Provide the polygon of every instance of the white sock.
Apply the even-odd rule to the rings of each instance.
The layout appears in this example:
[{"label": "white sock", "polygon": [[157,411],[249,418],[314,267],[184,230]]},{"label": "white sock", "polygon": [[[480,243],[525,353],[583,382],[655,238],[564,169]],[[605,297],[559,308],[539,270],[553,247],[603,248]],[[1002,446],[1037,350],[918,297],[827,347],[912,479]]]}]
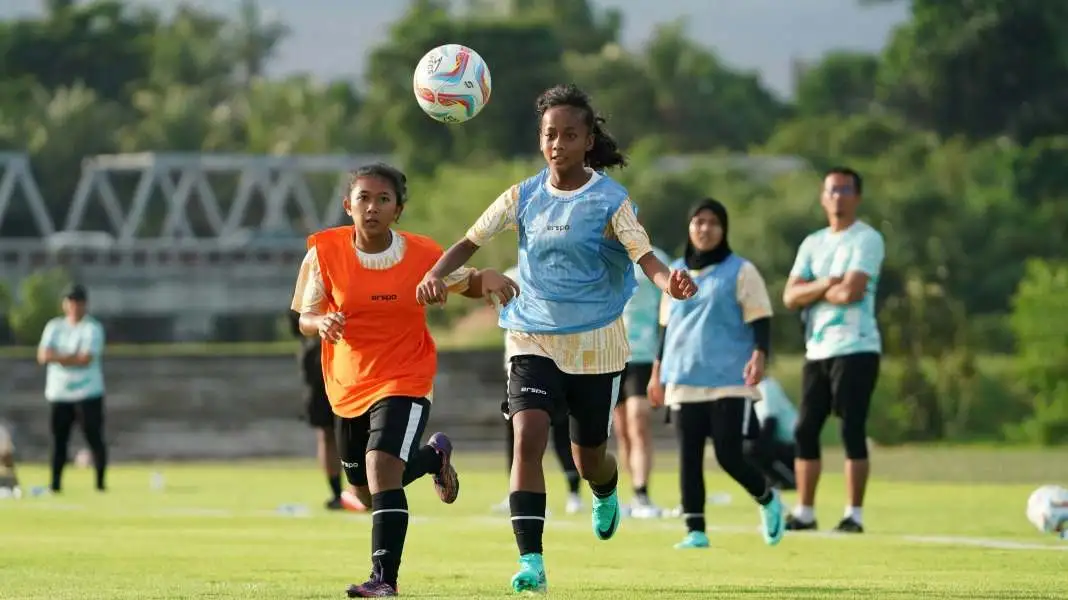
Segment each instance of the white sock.
[{"label": "white sock", "polygon": [[815,520],[814,509],[812,506],[796,505],[792,511],[795,518],[805,523],[810,523]]},{"label": "white sock", "polygon": [[862,524],[863,516],[863,511],[862,507],[847,506],[844,512],[844,517],[851,519],[858,524]]}]

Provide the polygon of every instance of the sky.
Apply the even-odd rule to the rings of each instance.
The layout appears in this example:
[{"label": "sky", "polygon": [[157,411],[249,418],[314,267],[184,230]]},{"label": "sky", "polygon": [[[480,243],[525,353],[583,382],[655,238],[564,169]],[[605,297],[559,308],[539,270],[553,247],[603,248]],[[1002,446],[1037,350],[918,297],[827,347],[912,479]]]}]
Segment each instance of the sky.
[{"label": "sky", "polygon": [[[861,7],[856,0],[594,0],[598,6],[620,8],[624,14],[624,45],[633,49],[640,48],[656,24],[686,17],[691,37],[714,49],[725,62],[737,68],[757,71],[767,86],[787,97],[792,87],[791,66],[793,59],[812,60],[834,49],[878,51],[885,45],[894,27],[907,19],[908,2],[899,2],[877,7]],[[408,0],[259,0],[264,13],[276,17],[289,24],[293,32],[280,49],[271,70],[277,75],[308,71],[323,79],[361,78],[369,50],[387,37],[389,24],[405,12]],[[0,0],[0,19],[41,13],[41,0]],[[240,0],[190,0],[194,4],[227,14],[235,11]],[[177,0],[129,0],[166,9],[180,4]]]}]

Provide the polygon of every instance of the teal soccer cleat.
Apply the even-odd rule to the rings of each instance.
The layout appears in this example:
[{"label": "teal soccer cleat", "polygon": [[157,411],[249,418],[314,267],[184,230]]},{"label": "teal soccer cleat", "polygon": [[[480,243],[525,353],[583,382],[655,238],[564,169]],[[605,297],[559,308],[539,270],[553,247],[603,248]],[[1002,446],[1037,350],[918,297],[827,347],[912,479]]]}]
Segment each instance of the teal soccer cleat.
[{"label": "teal soccer cleat", "polygon": [[674,548],[679,549],[700,549],[709,547],[710,543],[706,533],[701,531],[690,531],[683,540],[675,545]]},{"label": "teal soccer cleat", "polygon": [[545,593],[547,589],[547,579],[544,566],[543,555],[535,553],[521,555],[519,560],[520,570],[513,576],[511,583],[513,591],[517,593],[529,592],[538,593]]},{"label": "teal soccer cleat", "polygon": [[592,523],[595,535],[601,540],[607,540],[611,538],[617,530],[620,523],[620,509],[617,491],[613,491],[610,496],[603,498],[593,497],[592,502]]},{"label": "teal soccer cleat", "polygon": [[763,537],[766,543],[771,546],[778,544],[781,540],[784,534],[786,528],[785,517],[785,510],[778,492],[773,490],[773,499],[766,505],[760,505],[760,511]]}]

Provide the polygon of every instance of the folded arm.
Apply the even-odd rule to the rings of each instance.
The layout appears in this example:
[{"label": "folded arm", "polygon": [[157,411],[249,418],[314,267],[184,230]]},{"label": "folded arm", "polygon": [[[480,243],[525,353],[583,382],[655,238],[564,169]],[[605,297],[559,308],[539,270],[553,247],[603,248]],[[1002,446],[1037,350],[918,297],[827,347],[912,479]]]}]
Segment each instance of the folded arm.
[{"label": "folded arm", "polygon": [[783,297],[783,302],[787,309],[794,310],[804,308],[822,300],[832,286],[836,285],[841,280],[829,278],[822,278],[811,281],[807,281],[799,276],[791,276],[788,280]]},{"label": "folded arm", "polygon": [[40,365],[55,364],[70,367],[86,367],[103,351],[104,335],[102,328],[91,324],[87,338],[82,339],[77,350],[72,353],[61,353],[55,349],[56,325],[49,323],[44,330],[37,351],[37,361]]},{"label": "folded arm", "polygon": [[37,359],[38,363],[42,365],[49,364],[56,364],[71,367],[83,367],[90,364],[93,357],[91,353],[83,351],[75,354],[62,354],[50,348],[38,348]]},{"label": "folded arm", "polygon": [[827,302],[839,305],[846,305],[858,302],[865,298],[871,278],[879,273],[885,257],[885,245],[882,236],[873,230],[866,232],[857,242],[856,246],[843,270],[844,275],[830,286],[824,297]]},{"label": "folded arm", "polygon": [[824,295],[823,299],[832,304],[845,305],[856,303],[863,299],[865,294],[866,288],[870,278],[868,274],[860,271],[850,271],[839,281],[830,286]]}]

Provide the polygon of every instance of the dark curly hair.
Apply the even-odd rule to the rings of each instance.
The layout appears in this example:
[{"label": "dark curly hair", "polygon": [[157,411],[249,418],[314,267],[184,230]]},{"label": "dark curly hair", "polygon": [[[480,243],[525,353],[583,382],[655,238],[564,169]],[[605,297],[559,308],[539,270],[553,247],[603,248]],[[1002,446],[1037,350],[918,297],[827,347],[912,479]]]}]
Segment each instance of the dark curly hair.
[{"label": "dark curly hair", "polygon": [[605,129],[606,120],[596,113],[590,102],[589,96],[574,84],[556,86],[547,90],[540,95],[536,103],[539,121],[549,109],[558,106],[569,106],[583,110],[585,114],[585,122],[594,137],[593,147],[585,154],[585,165],[595,170],[601,170],[614,167],[626,167],[627,160],[620,150],[616,141]]},{"label": "dark curly hair", "polygon": [[357,179],[363,177],[378,177],[387,181],[391,184],[395,192],[397,204],[402,207],[407,201],[407,179],[404,173],[392,166],[382,163],[375,163],[367,165],[361,166],[351,171],[349,175],[349,182],[346,194],[350,193]]}]

